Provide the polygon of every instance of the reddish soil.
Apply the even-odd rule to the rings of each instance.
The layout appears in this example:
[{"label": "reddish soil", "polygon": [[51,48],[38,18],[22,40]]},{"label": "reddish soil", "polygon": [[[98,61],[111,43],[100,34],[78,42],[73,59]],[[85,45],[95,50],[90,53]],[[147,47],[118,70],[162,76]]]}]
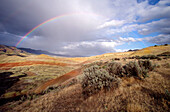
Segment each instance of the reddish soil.
[{"label": "reddish soil", "polygon": [[4,63],[0,64],[0,67],[9,67],[7,68],[12,67],[10,68],[14,67],[19,66],[24,66],[31,65],[40,64],[53,65],[64,66],[68,66],[72,64],[60,63],[49,62],[39,61],[25,61],[27,62],[22,62],[8,63]]},{"label": "reddish soil", "polygon": [[0,70],[8,70],[12,68],[10,67],[2,67],[4,68],[0,68]]},{"label": "reddish soil", "polygon": [[[25,61],[27,62],[22,62],[8,63],[4,63],[0,64],[0,69],[2,70],[9,69],[13,67],[20,66],[25,66],[39,64],[54,65],[61,66],[65,67],[63,66],[80,66],[84,64],[92,62],[93,61],[85,61],[81,63],[77,64],[73,64],[61,63],[48,62],[40,61]],[[81,68],[77,68],[79,69],[76,69],[70,72],[65,74],[62,76],[55,79],[53,79],[48,81],[44,84],[39,87],[35,90],[35,93],[39,93],[44,90],[49,86],[51,85],[58,84],[58,85],[64,82],[69,79],[74,77],[80,74],[81,74],[81,73],[83,69]],[[36,74],[30,73],[28,72],[29,75],[34,75]]]},{"label": "reddish soil", "polygon": [[80,74],[81,74],[82,70],[83,72],[82,68],[77,68],[79,69],[76,69],[59,77],[58,78],[47,81],[46,83],[37,88],[34,92],[38,94],[39,93],[40,93],[48,87],[48,86],[56,84],[59,85],[67,80],[72,78]]},{"label": "reddish soil", "polygon": [[27,72],[25,73],[29,76],[36,76],[37,74],[33,72]]},{"label": "reddish soil", "polygon": [[[61,76],[55,79],[53,79],[48,81],[44,84],[37,88],[34,92],[38,94],[39,93],[40,93],[48,87],[55,84],[59,85],[67,80],[72,78],[82,73],[83,69],[84,68],[77,68],[79,69],[72,70],[72,71]],[[79,64],[75,64],[75,66],[80,66],[84,64],[92,62],[92,60],[90,61],[85,61]]]},{"label": "reddish soil", "polygon": [[39,61],[24,61],[26,62],[21,62],[7,63],[1,63],[0,65],[1,69],[3,67],[10,68],[18,66],[25,66],[29,65],[42,64],[51,65],[66,66],[80,66],[86,63],[92,62],[90,61],[86,61],[79,64],[74,64],[60,63],[51,62]]}]

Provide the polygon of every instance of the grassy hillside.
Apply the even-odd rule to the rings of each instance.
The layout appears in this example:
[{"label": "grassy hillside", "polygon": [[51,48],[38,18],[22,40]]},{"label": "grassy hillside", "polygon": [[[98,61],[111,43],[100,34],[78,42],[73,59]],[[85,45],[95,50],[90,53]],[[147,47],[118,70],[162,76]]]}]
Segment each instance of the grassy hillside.
[{"label": "grassy hillside", "polygon": [[[10,53],[15,54],[10,56],[8,52],[1,53],[0,58],[0,111],[5,112],[15,111],[28,112],[32,111],[37,112],[41,111],[48,112],[52,112],[54,111],[59,112],[63,111],[65,112],[70,111],[79,112],[104,111],[108,112],[112,111],[145,112],[155,111],[154,112],[162,111],[167,112],[169,111],[170,94],[170,58],[169,60],[170,45],[166,46],[159,46],[146,48],[136,51],[117,53],[109,53],[101,55],[89,57],[77,57],[73,58],[57,57],[51,57],[43,54],[41,55],[33,55],[18,51],[17,54],[10,48]],[[148,59],[143,59],[142,55],[155,55],[156,58],[144,57]],[[20,56],[21,54],[25,56]]]},{"label": "grassy hillside", "polygon": [[135,52],[130,55],[132,56],[136,56],[149,55],[156,55],[161,54],[161,53],[170,51],[169,48],[170,50],[170,45],[164,46],[166,45],[162,45],[160,46],[153,46],[142,49]]}]

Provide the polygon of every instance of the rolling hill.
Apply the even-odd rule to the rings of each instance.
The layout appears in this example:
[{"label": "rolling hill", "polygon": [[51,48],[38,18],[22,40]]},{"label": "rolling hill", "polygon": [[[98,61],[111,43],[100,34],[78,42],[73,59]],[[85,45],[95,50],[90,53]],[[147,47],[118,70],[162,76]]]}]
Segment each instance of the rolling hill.
[{"label": "rolling hill", "polygon": [[[170,51],[170,45],[164,46],[154,46],[135,51],[111,53],[88,57],[52,57],[44,54],[49,54],[48,52],[24,48],[20,49],[13,47],[1,45],[0,48],[0,82],[1,80],[0,89],[0,112],[17,111],[28,111],[26,112],[35,111],[46,111],[50,112],[57,111],[82,111],[86,112],[93,111],[128,111],[133,112],[153,111],[155,112],[160,111],[169,112],[169,94],[170,88],[169,84],[170,74],[170,59],[169,55]],[[144,55],[153,55],[160,58],[148,59],[144,59],[130,58],[136,56],[142,56]],[[106,78],[111,78],[111,82],[107,82],[105,86],[102,86],[107,79]],[[107,89],[104,87],[110,87],[112,84],[112,87]],[[106,79],[101,79],[103,75]],[[86,83],[90,81],[90,86]],[[96,88],[99,80],[100,83]],[[88,80],[84,78],[88,76]],[[31,53],[38,53],[35,55]],[[89,94],[87,95],[87,90]]]}]

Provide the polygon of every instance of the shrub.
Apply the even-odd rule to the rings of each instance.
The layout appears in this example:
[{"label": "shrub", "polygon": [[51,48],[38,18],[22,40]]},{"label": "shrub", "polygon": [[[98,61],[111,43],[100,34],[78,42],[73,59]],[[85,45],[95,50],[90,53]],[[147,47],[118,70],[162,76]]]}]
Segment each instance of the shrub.
[{"label": "shrub", "polygon": [[151,71],[155,68],[155,64],[154,66],[150,60],[139,60],[138,63],[141,68],[145,67],[143,68],[145,69],[149,69],[147,70]]},{"label": "shrub", "polygon": [[135,56],[136,59],[140,59],[140,56]]},{"label": "shrub", "polygon": [[141,59],[157,59],[158,57],[154,55],[145,55],[141,57],[139,58]]},{"label": "shrub", "polygon": [[155,67],[160,68],[160,65],[158,64],[156,64]]},{"label": "shrub", "polygon": [[92,65],[86,68],[83,73],[83,77],[81,83],[82,83],[82,87],[83,91],[82,92],[85,97],[87,97],[98,92],[102,89],[106,90],[110,89],[114,87],[118,87],[118,86],[120,82],[119,77],[125,76],[132,77],[130,76],[137,77],[140,79],[144,78],[148,76],[147,74],[148,72],[153,70],[155,66],[152,64],[150,60],[140,60],[138,61],[131,61],[125,65],[123,67],[120,63],[114,62],[109,62],[104,63],[102,67],[97,65]]},{"label": "shrub", "polygon": [[150,60],[139,60],[138,63],[141,68],[141,73],[143,74],[141,74],[144,78],[148,77],[147,73],[150,71],[151,71],[155,68],[155,64],[154,66]]},{"label": "shrub", "polygon": [[163,52],[163,53],[156,55],[159,56],[170,56],[170,52]]},{"label": "shrub", "polygon": [[123,61],[126,61],[127,58],[126,57],[121,59],[123,59]]},{"label": "shrub", "polygon": [[120,58],[114,58],[114,60],[120,60]]},{"label": "shrub", "polygon": [[127,76],[133,76],[141,78],[143,78],[141,77],[145,78],[149,75],[147,75],[148,72],[153,70],[155,68],[155,64],[154,66],[150,60],[139,60],[138,62],[134,61],[132,63],[132,61],[128,63],[123,67],[125,70],[126,77]]},{"label": "shrub", "polygon": [[111,59],[112,61],[119,60],[121,59],[119,58],[115,58]]},{"label": "shrub", "polygon": [[110,75],[114,77],[115,75],[119,77],[122,77],[124,72],[124,70],[121,64],[122,63],[113,62],[111,62],[106,65],[107,67],[106,68]]},{"label": "shrub", "polygon": [[158,56],[157,60],[160,61],[163,59],[159,57]]},{"label": "shrub", "polygon": [[87,97],[98,92],[103,88],[105,89],[109,89],[113,87],[114,86],[113,82],[115,82],[115,87],[118,86],[116,82],[117,82],[117,79],[113,77],[110,75],[109,74],[106,70],[102,69],[100,69],[100,67],[96,65],[92,66],[88,68],[85,69],[83,75],[84,73],[84,77],[82,81],[83,94],[86,98]]},{"label": "shrub", "polygon": [[128,63],[123,67],[125,71],[126,76],[130,76],[128,77],[133,76],[140,77],[141,72],[141,68],[140,67],[136,61],[131,61]]},{"label": "shrub", "polygon": [[168,44],[164,44],[164,46],[168,46]]},{"label": "shrub", "polygon": [[168,59],[168,57],[164,57],[163,59]]},{"label": "shrub", "polygon": [[154,45],[154,47],[157,47],[157,45]]}]

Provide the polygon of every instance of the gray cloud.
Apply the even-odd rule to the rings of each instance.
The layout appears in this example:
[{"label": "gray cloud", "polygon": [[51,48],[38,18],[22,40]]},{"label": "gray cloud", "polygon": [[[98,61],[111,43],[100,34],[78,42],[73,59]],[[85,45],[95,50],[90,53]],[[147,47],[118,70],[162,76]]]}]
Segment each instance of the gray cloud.
[{"label": "gray cloud", "polygon": [[[47,28],[52,26],[52,27],[57,29],[61,28],[61,30],[64,26],[64,28],[68,27],[67,22],[70,22],[69,25],[74,27],[74,25],[78,24],[83,26],[83,25],[87,24],[87,22],[96,24],[101,21],[97,21],[97,19],[92,19],[96,17],[98,16],[96,15],[105,15],[104,11],[108,12],[109,9],[106,4],[107,4],[108,0],[101,2],[97,2],[97,0],[92,0],[94,1],[86,0],[88,1],[84,2],[81,0],[70,0],[72,1],[64,0],[55,0],[51,1],[45,0],[32,0],[26,1],[20,0],[16,0],[10,1],[12,0],[1,0],[0,9],[0,16],[1,16],[0,20],[7,32],[19,35],[23,35],[33,28],[37,25],[53,17],[58,16],[65,14],[67,15],[68,14],[72,13],[81,12],[85,13],[84,15],[80,16],[75,15],[67,17],[60,21],[61,23],[58,25],[55,24],[50,26],[46,26],[46,30]],[[90,19],[96,20],[95,21],[91,21],[89,22],[89,18]],[[39,35],[43,35],[40,31]]]},{"label": "gray cloud", "polygon": [[[125,38],[121,37],[121,33],[128,33],[134,31],[138,31],[142,35],[147,35],[151,33],[156,32],[161,33],[156,37],[148,37],[149,39],[146,41],[158,43],[158,40],[163,42],[163,40],[169,41],[169,37],[164,37],[170,33],[170,27],[169,15],[170,7],[166,5],[170,2],[167,0],[163,0],[153,3],[156,5],[150,5],[151,3],[146,0],[138,0],[138,2],[135,0],[93,0],[36,0],[29,0],[25,1],[21,0],[1,0],[0,7],[0,31],[4,33],[0,33],[0,44],[8,43],[10,45],[15,45],[20,39],[24,35],[28,32],[33,28],[43,22],[51,18],[61,15],[66,15],[66,16],[59,18],[54,21],[45,24],[36,30],[28,37],[21,43],[19,47],[28,47],[36,49],[41,49],[63,54],[82,55],[87,56],[100,54],[108,52],[115,52],[115,47],[124,44],[124,43],[141,41],[133,37],[127,37]],[[122,51],[120,49],[116,51]]]},{"label": "gray cloud", "polygon": [[137,20],[140,22],[144,22],[154,19],[169,18],[170,18],[170,15],[168,14],[170,11],[170,7],[166,4],[170,3],[169,0],[162,0],[154,6],[152,5],[147,5],[147,8],[146,5],[142,7],[138,8],[137,15],[141,17]]},{"label": "gray cloud", "polygon": [[145,40],[152,43],[161,44],[170,44],[170,35],[166,34],[168,35],[162,34],[160,34],[160,35],[152,37],[147,37],[143,39]]},{"label": "gray cloud", "polygon": [[114,42],[81,42],[77,43],[68,44],[62,48],[63,55],[64,54],[75,55],[88,56],[101,54],[111,52],[115,52],[114,47],[116,46],[114,45],[118,45]]},{"label": "gray cloud", "polygon": [[[113,52],[117,51],[121,51],[120,49],[118,50],[115,49],[116,46],[121,45],[127,43],[133,42],[140,41],[140,40],[135,39],[131,37],[126,38],[120,37],[114,39],[108,40],[110,39],[99,39],[94,41],[90,41],[72,42],[57,42],[54,44],[50,44],[46,42],[40,41],[42,43],[38,43],[35,44],[36,41],[37,43],[36,38],[38,40],[42,39],[42,38],[35,36],[37,37],[32,38],[27,41],[24,42],[24,46],[27,47],[31,46],[30,45],[30,43],[32,43],[31,47],[35,49],[37,48],[43,44],[42,49],[47,50],[53,52],[57,54],[60,54],[74,56],[87,56],[96,55],[100,54]],[[47,46],[49,47],[46,47]]]},{"label": "gray cloud", "polygon": [[146,35],[154,32],[158,32],[164,34],[170,34],[170,19],[162,19],[158,21],[155,21],[145,24],[138,25],[138,30],[140,34]]},{"label": "gray cloud", "polygon": [[122,51],[120,50],[115,49],[116,46],[131,42],[140,41],[131,37],[125,38],[121,37],[117,37],[119,38],[111,39],[112,40],[101,39],[93,41],[87,41],[68,43],[64,45],[63,43],[63,47],[60,47],[56,53],[64,54],[69,55],[78,55],[85,56],[98,55],[100,54],[113,52],[118,51]]},{"label": "gray cloud", "polygon": [[170,19],[159,19],[161,20],[153,21],[148,23],[140,24],[128,24],[121,27],[115,28],[114,28],[107,30],[107,33],[111,34],[124,33],[128,33],[134,31],[139,31],[137,32],[143,35],[147,35],[155,32],[163,34],[170,34]]},{"label": "gray cloud", "polygon": [[0,44],[12,46],[16,46],[14,45],[22,38],[20,36],[8,33],[9,32],[0,32]]}]

